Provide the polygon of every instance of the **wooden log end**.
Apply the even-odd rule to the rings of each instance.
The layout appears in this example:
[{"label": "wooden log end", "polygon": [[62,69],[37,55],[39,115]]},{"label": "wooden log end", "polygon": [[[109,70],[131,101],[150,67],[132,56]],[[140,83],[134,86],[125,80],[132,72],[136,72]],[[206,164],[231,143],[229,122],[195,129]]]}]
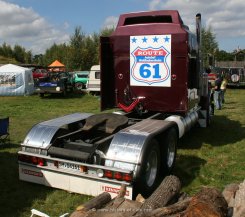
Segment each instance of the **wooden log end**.
[{"label": "wooden log end", "polygon": [[220,191],[215,188],[207,188],[205,187],[198,193],[193,197],[186,211],[185,217],[207,217],[205,216],[214,217],[225,217],[227,214],[228,206],[226,201],[222,195]]},{"label": "wooden log end", "polygon": [[145,198],[140,194],[138,194],[136,198],[136,201],[142,203],[146,202],[145,201]]}]

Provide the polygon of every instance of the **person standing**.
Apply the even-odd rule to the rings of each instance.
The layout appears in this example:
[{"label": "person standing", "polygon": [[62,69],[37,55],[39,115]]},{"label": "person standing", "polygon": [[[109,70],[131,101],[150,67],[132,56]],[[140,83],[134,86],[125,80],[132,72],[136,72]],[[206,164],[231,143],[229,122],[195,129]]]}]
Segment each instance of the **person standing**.
[{"label": "person standing", "polygon": [[220,75],[219,74],[216,78],[215,82],[214,93],[214,100],[216,109],[221,110],[222,106],[221,95],[221,86],[222,80]]},{"label": "person standing", "polygon": [[221,102],[224,103],[225,103],[225,94],[228,81],[227,80],[225,76],[225,74],[222,80],[221,87]]}]

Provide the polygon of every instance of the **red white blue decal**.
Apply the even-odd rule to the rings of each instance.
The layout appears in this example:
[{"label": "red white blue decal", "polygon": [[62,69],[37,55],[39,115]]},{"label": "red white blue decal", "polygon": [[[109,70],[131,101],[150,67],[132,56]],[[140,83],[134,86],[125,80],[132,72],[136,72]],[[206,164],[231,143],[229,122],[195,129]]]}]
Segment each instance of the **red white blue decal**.
[{"label": "red white blue decal", "polygon": [[140,36],[130,36],[130,86],[148,86],[167,87],[171,87],[171,35],[144,35]]}]

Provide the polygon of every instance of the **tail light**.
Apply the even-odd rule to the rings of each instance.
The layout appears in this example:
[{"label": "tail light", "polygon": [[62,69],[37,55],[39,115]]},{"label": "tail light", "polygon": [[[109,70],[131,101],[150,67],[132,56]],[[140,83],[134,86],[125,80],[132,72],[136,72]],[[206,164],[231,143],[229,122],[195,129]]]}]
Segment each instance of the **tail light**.
[{"label": "tail light", "polygon": [[86,173],[88,170],[89,169],[85,166],[80,166],[80,171]]},{"label": "tail light", "polygon": [[23,155],[18,155],[18,159],[19,161],[35,165],[44,166],[45,166],[45,160],[42,158],[37,157],[33,156]]},{"label": "tail light", "polygon": [[112,177],[113,179],[113,175],[112,171],[106,170],[104,174],[104,176],[111,179]]},{"label": "tail light", "polygon": [[118,180],[122,180],[122,173],[118,172],[115,172],[114,174],[114,178]]},{"label": "tail light", "polygon": [[40,158],[38,158],[38,165],[40,166],[44,166],[45,162],[44,159]]},{"label": "tail light", "polygon": [[36,166],[38,163],[38,158],[36,157],[31,157],[31,163],[35,164]]},{"label": "tail light", "polygon": [[125,181],[130,182],[132,181],[132,174],[123,174],[123,178],[121,178]]},{"label": "tail light", "polygon": [[124,181],[129,182],[130,182],[134,179],[133,178],[131,173],[127,173],[115,172],[109,170],[105,170],[104,173],[104,177],[111,179],[115,179]]}]

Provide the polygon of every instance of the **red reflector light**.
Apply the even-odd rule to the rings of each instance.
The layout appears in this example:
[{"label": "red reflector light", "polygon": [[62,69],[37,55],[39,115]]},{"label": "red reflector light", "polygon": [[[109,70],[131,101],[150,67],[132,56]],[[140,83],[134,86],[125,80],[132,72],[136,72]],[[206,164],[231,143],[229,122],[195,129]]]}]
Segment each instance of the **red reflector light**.
[{"label": "red reflector light", "polygon": [[44,159],[40,158],[39,158],[38,159],[38,165],[40,166],[44,166],[44,162],[45,164]]},{"label": "red reflector light", "polygon": [[113,175],[112,171],[106,170],[104,174],[104,176],[108,178],[112,178],[113,176]]},{"label": "red reflector light", "polygon": [[25,156],[23,155],[18,155],[18,160],[21,161],[25,161]]},{"label": "red reflector light", "polygon": [[118,180],[122,180],[122,174],[119,172],[115,172],[114,174],[114,178]]},{"label": "red reflector light", "polygon": [[58,168],[59,166],[59,162],[58,161],[54,161],[54,166]]},{"label": "red reflector light", "polygon": [[36,157],[31,157],[31,162],[36,165],[37,163],[38,165],[38,158]]},{"label": "red reflector light", "polygon": [[122,177],[123,180],[128,182],[132,181],[132,175],[130,174],[123,174],[123,179]]},{"label": "red reflector light", "polygon": [[80,171],[86,173],[88,170],[89,169],[85,166],[80,166]]},{"label": "red reflector light", "polygon": [[23,155],[19,155],[18,158],[18,160],[24,162],[29,163],[33,163],[33,160],[31,156]]},{"label": "red reflector light", "polygon": [[18,160],[23,162],[36,165],[43,166],[45,165],[45,160],[41,158],[33,156],[23,155],[18,155]]}]

